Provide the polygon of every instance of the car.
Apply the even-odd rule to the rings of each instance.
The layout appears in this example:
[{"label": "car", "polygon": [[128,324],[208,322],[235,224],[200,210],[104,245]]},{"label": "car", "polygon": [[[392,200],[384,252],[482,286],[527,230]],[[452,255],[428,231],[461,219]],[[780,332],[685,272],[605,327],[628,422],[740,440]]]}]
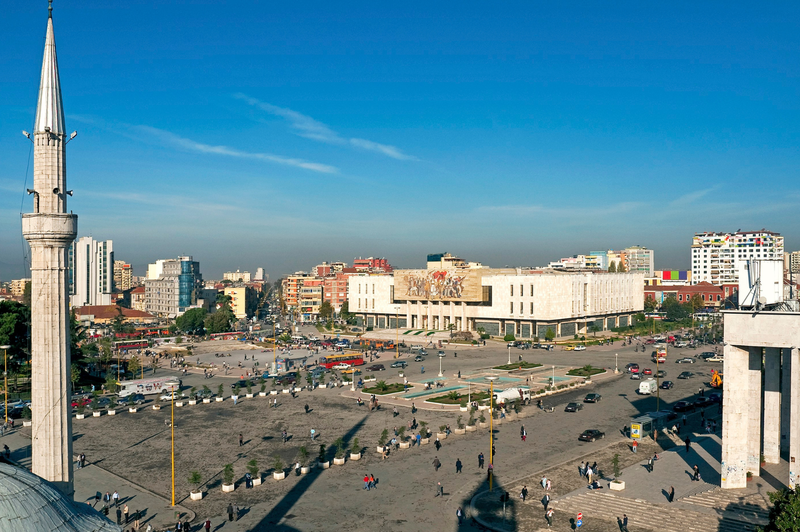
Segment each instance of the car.
[{"label": "car", "polygon": [[146,402],[146,397],[142,394],[135,393],[130,395],[125,398],[121,399],[120,404],[126,404],[130,406],[136,405],[140,405]]},{"label": "car", "polygon": [[688,379],[694,376],[693,372],[685,371],[683,372],[682,372],[678,375],[678,379]]},{"label": "car", "polygon": [[438,357],[445,357],[446,355],[446,354],[443,350],[439,350],[437,354]]},{"label": "car", "polygon": [[600,401],[601,399],[601,395],[597,393],[591,393],[586,395],[583,401],[585,403],[596,403]]},{"label": "car", "polygon": [[420,362],[424,361],[424,357],[420,355],[416,355],[414,359],[415,362]]},{"label": "car", "polygon": [[687,363],[691,364],[695,362],[694,359],[693,359],[689,357],[684,357],[676,360],[675,362],[679,364]]},{"label": "car", "polygon": [[656,374],[658,378],[662,378],[666,377],[667,373],[665,370],[658,370],[656,373]]},{"label": "car", "polygon": [[71,406],[74,408],[81,406],[87,406],[91,401],[91,399],[87,397],[79,396],[81,397],[73,397],[72,401],[71,402]]},{"label": "car", "polygon": [[630,375],[630,379],[633,380],[640,380],[641,378],[640,374],[638,373],[631,373]]},{"label": "car", "polygon": [[704,360],[717,356],[717,354],[713,352],[703,352],[697,355],[696,354],[696,358],[704,359]]},{"label": "car", "polygon": [[685,342],[681,341],[677,341],[672,345],[677,348],[683,348],[687,347],[688,344]]},{"label": "car", "polygon": [[656,344],[656,340],[654,339],[647,339],[645,342],[646,345]]},{"label": "car", "polygon": [[693,406],[696,408],[704,408],[709,406],[713,403],[712,402],[709,398],[705,397],[699,397],[694,401]]},{"label": "car", "polygon": [[628,363],[625,368],[627,372],[632,373],[638,373],[639,371],[639,365],[635,363]]},{"label": "car", "polygon": [[418,344],[412,344],[410,347],[411,352],[412,351],[416,351],[424,349],[423,348],[423,346]]},{"label": "car", "polygon": [[716,392],[709,394],[708,398],[711,403],[721,403],[722,401],[722,394],[717,392]]},{"label": "car", "polygon": [[565,345],[564,348],[564,350],[568,351],[572,351],[575,350],[575,346],[569,345]]},{"label": "car", "polygon": [[391,364],[391,367],[394,368],[404,368],[407,366],[407,362],[400,360],[402,361],[396,361]]},{"label": "car", "polygon": [[543,345],[540,343],[534,343],[532,346],[533,349],[539,349],[543,348]]},{"label": "car", "polygon": [[673,388],[674,384],[672,381],[667,381],[669,380],[661,382],[660,388],[663,389],[669,389]]},{"label": "car", "polygon": [[593,442],[598,439],[602,439],[606,435],[602,431],[595,429],[589,429],[582,432],[578,439],[581,441]]},{"label": "car", "polygon": [[242,379],[244,380],[239,380],[235,382],[230,384],[232,390],[238,387],[240,389],[246,389],[249,382],[252,387],[255,384],[251,381],[247,379]]},{"label": "car", "polygon": [[574,347],[574,351],[584,351],[586,350],[586,346],[584,345],[577,345]]},{"label": "car", "polygon": [[288,374],[281,376],[277,376],[273,379],[276,385],[280,385],[295,384],[296,382],[296,377]]},{"label": "car", "polygon": [[652,369],[648,368],[645,368],[642,373],[645,375],[652,375]]},{"label": "car", "polygon": [[170,401],[174,399],[179,399],[181,396],[178,392],[174,391],[172,392],[168,392],[160,396],[159,399],[162,401]]},{"label": "car", "polygon": [[694,406],[690,403],[686,401],[678,401],[673,407],[673,412],[690,412],[694,410]]},{"label": "car", "polygon": [[724,357],[720,356],[715,356],[706,359],[706,362],[724,362]]},{"label": "car", "polygon": [[572,402],[567,404],[565,408],[565,412],[576,412],[582,409],[583,407],[584,406],[580,403]]},{"label": "car", "polygon": [[382,364],[375,364],[365,369],[367,370],[365,371],[384,371],[386,367]]},{"label": "car", "polygon": [[423,348],[419,350],[419,355],[423,356],[427,356],[429,353]]},{"label": "car", "polygon": [[332,368],[333,369],[338,370],[347,369],[351,366],[349,364],[343,363],[338,363],[340,364],[333,365]]}]

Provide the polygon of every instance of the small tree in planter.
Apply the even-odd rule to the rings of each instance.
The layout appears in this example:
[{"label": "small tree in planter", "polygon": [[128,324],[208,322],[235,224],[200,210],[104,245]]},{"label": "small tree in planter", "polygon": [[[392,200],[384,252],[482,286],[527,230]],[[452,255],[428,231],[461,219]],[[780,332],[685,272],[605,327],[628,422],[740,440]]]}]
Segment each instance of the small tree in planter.
[{"label": "small tree in planter", "polygon": [[284,478],[285,474],[284,469],[285,465],[281,457],[276,454],[273,459],[273,464],[272,462],[273,470],[273,477],[279,480]]},{"label": "small tree in planter", "polygon": [[441,425],[439,428],[440,433],[445,433],[447,426],[445,425]]},{"label": "small tree in planter", "polygon": [[260,388],[260,392],[263,393],[265,393],[266,389],[266,383],[262,383]]},{"label": "small tree in planter", "polygon": [[481,423],[485,423],[486,421],[485,413],[482,411],[481,410],[478,420]]},{"label": "small tree in planter", "polygon": [[212,394],[211,390],[207,385],[203,385],[203,390],[205,398],[210,398],[210,397]]},{"label": "small tree in planter", "polygon": [[117,406],[117,400],[115,396],[112,396],[109,401],[108,411],[115,411]]},{"label": "small tree in planter", "polygon": [[521,401],[515,401],[514,404],[514,412],[518,414],[520,413],[522,408]]},{"label": "small tree in planter", "polygon": [[77,409],[77,414],[81,416],[84,416],[85,414],[85,409],[86,407],[84,403],[82,402],[78,404]]},{"label": "small tree in planter", "polygon": [[189,395],[191,399],[195,400],[197,399],[196,394],[197,396],[197,389],[196,387],[192,387],[190,390],[190,394]]},{"label": "small tree in planter", "polygon": [[463,416],[459,415],[457,418],[456,424],[459,429],[464,429],[464,427]]},{"label": "small tree in planter", "polygon": [[381,447],[381,448],[385,446],[388,441],[388,429],[384,428],[381,434],[378,441],[378,446]]},{"label": "small tree in planter", "polygon": [[237,385],[233,387],[232,394],[233,395],[238,397],[239,395],[240,389],[238,385]]},{"label": "small tree in planter", "polygon": [[352,444],[350,452],[353,455],[360,455],[361,451],[360,443],[358,438],[354,438],[353,444]]},{"label": "small tree in planter", "polygon": [[234,480],[234,470],[232,464],[225,464],[222,474],[223,478],[223,491],[233,491],[234,485],[233,478]]},{"label": "small tree in planter", "polygon": [[298,451],[299,455],[299,461],[301,464],[301,466],[306,466],[308,461],[309,453],[306,447],[305,446],[301,446]]},{"label": "small tree in planter", "polygon": [[30,407],[26,405],[23,410],[22,412],[22,416],[24,420],[30,421],[32,418],[32,413]]},{"label": "small tree in planter", "polygon": [[249,380],[246,385],[247,394],[250,395],[252,395],[252,384]]},{"label": "small tree in planter", "polygon": [[463,408],[467,408],[468,403],[467,398],[462,398],[460,402],[460,407]]},{"label": "small tree in planter", "polygon": [[335,440],[334,445],[336,449],[335,456],[338,459],[342,459],[344,455],[345,445],[342,437],[340,437]]},{"label": "small tree in planter", "polygon": [[405,437],[406,427],[403,425],[401,425],[398,430],[398,433],[399,441],[404,442],[406,441],[406,435]]},{"label": "small tree in planter", "polygon": [[620,466],[619,461],[619,454],[617,453],[613,455],[612,462],[613,473],[614,479],[610,483],[609,488],[613,490],[623,490],[625,487],[625,482],[617,479],[621,474]]},{"label": "small tree in planter", "polygon": [[257,460],[252,458],[246,465],[248,472],[251,476],[253,480],[255,485],[260,485],[261,478],[260,477],[260,472]]},{"label": "small tree in planter", "polygon": [[475,411],[476,410],[472,409],[470,411],[470,415],[467,424],[469,426],[474,426],[476,422],[474,415]]},{"label": "small tree in planter", "polygon": [[221,383],[220,383],[217,390],[217,396],[219,397],[223,397],[224,391],[224,385]]},{"label": "small tree in planter", "polygon": [[320,444],[319,449],[318,460],[321,464],[327,462],[326,450],[326,446],[324,444]]},{"label": "small tree in planter", "polygon": [[420,424],[420,437],[423,438],[428,438],[429,436],[428,430],[427,427],[428,423],[424,421],[422,421],[418,424]]},{"label": "small tree in planter", "polygon": [[198,500],[202,498],[202,492],[199,488],[199,486],[202,482],[202,477],[198,471],[192,471],[188,477],[188,481],[193,487],[190,493],[192,500]]}]

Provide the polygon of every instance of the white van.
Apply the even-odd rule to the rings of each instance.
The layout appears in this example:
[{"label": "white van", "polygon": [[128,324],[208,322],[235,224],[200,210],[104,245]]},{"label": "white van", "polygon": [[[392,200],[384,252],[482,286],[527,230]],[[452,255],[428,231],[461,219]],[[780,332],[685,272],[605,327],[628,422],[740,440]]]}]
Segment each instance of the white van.
[{"label": "white van", "polygon": [[530,390],[523,388],[515,388],[517,387],[504,390],[495,394],[496,398],[493,400],[497,403],[506,403],[518,401],[522,398],[524,400],[531,400]]},{"label": "white van", "polygon": [[650,378],[640,382],[639,387],[639,395],[649,395],[657,391],[657,384],[654,379]]}]

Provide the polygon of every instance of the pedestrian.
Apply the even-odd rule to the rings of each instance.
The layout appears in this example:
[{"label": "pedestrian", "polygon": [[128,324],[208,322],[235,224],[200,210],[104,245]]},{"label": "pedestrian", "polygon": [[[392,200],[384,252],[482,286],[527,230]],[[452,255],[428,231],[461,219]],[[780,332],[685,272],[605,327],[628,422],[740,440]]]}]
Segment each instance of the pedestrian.
[{"label": "pedestrian", "polygon": [[233,506],[230,502],[227,508],[227,511],[229,522],[232,522],[233,520]]},{"label": "pedestrian", "polygon": [[370,474],[369,477],[369,486],[372,488],[377,489],[377,482],[374,476],[375,475]]},{"label": "pedestrian", "polygon": [[246,489],[248,489],[252,488],[252,477],[250,473],[248,471],[245,475],[245,483]]},{"label": "pedestrian", "polygon": [[547,479],[546,484],[546,491],[550,491],[551,489],[551,479]]},{"label": "pedestrian", "polygon": [[438,437],[435,440],[434,444],[436,448],[437,451],[440,450],[441,446],[441,443]]},{"label": "pedestrian", "polygon": [[579,470],[579,475],[580,477],[584,477],[585,473],[585,467],[586,467],[583,461],[582,460],[578,468]]},{"label": "pedestrian", "polygon": [[315,441],[316,435],[316,431],[313,427],[311,430],[310,428],[310,432],[311,440],[314,441]]},{"label": "pedestrian", "polygon": [[120,525],[122,524],[122,511],[118,506],[116,510],[117,524]]},{"label": "pedestrian", "polygon": [[286,430],[283,430],[282,433],[282,440],[284,444],[288,441],[288,434]]},{"label": "pedestrian", "polygon": [[695,464],[693,467],[693,474],[692,481],[699,481],[700,479],[699,467]]},{"label": "pedestrian", "polygon": [[456,469],[456,473],[461,473],[462,471],[462,463],[459,457],[456,461],[455,465]]},{"label": "pedestrian", "polygon": [[125,504],[123,510],[123,515],[125,524],[127,525],[129,521],[129,509],[127,504]]},{"label": "pedestrian", "polygon": [[587,468],[587,479],[590,485],[592,482],[592,477],[594,473],[594,471],[592,467],[590,466],[588,467]]},{"label": "pedestrian", "polygon": [[444,495],[443,487],[441,484],[441,482],[438,482],[437,485],[437,490],[436,497],[440,496],[443,497]]},{"label": "pedestrian", "polygon": [[438,457],[435,457],[432,463],[434,465],[435,471],[439,472],[438,471],[438,470],[441,466],[441,462],[439,461]]},{"label": "pedestrian", "polygon": [[526,440],[527,433],[523,425],[520,430],[520,433],[521,439],[524,443]]},{"label": "pedestrian", "polygon": [[209,532],[211,528],[211,523],[210,519],[206,519],[204,526],[206,532]]},{"label": "pedestrian", "polygon": [[418,446],[421,445],[421,435],[419,432],[416,436],[416,442]]},{"label": "pedestrian", "polygon": [[652,457],[648,459],[647,467],[648,465],[648,472],[651,473],[653,472],[653,466],[654,462]]},{"label": "pedestrian", "polygon": [[234,505],[234,520],[237,521],[238,521],[239,513],[239,509],[238,505]]},{"label": "pedestrian", "polygon": [[543,504],[545,512],[547,511],[549,504],[550,500],[550,495],[546,493],[545,494],[541,500],[542,505]]},{"label": "pedestrian", "polygon": [[541,481],[540,479],[540,484],[543,489],[546,488],[546,484],[547,480],[546,476],[542,476]]},{"label": "pedestrian", "polygon": [[138,509],[134,512],[133,516],[134,526],[134,530],[138,530],[140,526],[140,513]]},{"label": "pedestrian", "polygon": [[239,435],[239,445],[240,447],[243,446],[243,435],[241,432]]},{"label": "pedestrian", "polygon": [[119,502],[119,494],[115,489],[115,491],[112,496],[114,506],[117,507],[117,506]]},{"label": "pedestrian", "polygon": [[674,499],[674,497],[675,491],[673,486],[670,486],[669,492],[668,495],[668,502],[672,503]]},{"label": "pedestrian", "polygon": [[483,469],[484,467],[484,456],[482,452],[478,454],[478,465],[479,469]]},{"label": "pedestrian", "polygon": [[85,467],[86,465],[86,457],[84,453],[81,453],[80,455],[80,459],[81,467]]},{"label": "pedestrian", "polygon": [[621,528],[621,532],[629,532],[627,527],[628,523],[628,518],[626,514],[623,514],[623,517],[620,528]]},{"label": "pedestrian", "polygon": [[683,426],[686,426],[687,424],[687,418],[686,414],[683,414],[682,417],[682,422]]},{"label": "pedestrian", "polygon": [[524,485],[521,491],[520,496],[524,504],[528,494],[528,491],[527,486]]},{"label": "pedestrian", "polygon": [[304,406],[305,413],[308,414],[309,412],[309,406],[310,405],[306,404]]},{"label": "pedestrian", "polygon": [[363,478],[364,484],[364,488],[362,489],[370,490],[370,482],[369,475],[365,475],[365,477]]},{"label": "pedestrian", "polygon": [[638,447],[638,441],[635,439],[634,438],[632,445],[632,451],[635,455],[637,453]]},{"label": "pedestrian", "polygon": [[104,506],[109,506],[111,502],[111,496],[110,492],[106,492],[106,493],[103,497]]},{"label": "pedestrian", "polygon": [[685,447],[687,455],[688,454],[690,450],[691,442],[690,437],[687,435],[684,441],[685,443]]},{"label": "pedestrian", "polygon": [[545,517],[549,528],[552,524],[552,520],[554,512],[553,508],[548,508],[545,513]]},{"label": "pedestrian", "polygon": [[459,506],[456,511],[456,515],[458,520],[459,527],[463,522],[463,512],[462,507]]}]

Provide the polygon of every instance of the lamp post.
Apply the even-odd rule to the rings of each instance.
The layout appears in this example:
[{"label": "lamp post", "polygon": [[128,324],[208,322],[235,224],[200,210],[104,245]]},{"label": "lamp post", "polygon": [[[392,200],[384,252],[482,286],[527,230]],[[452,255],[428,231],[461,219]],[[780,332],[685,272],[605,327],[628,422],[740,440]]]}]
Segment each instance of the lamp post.
[{"label": "lamp post", "polygon": [[555,387],[555,376],[554,369],[555,371],[555,367],[553,364],[552,369],[552,378],[551,385],[554,389]]},{"label": "lamp post", "polygon": [[272,369],[271,371],[273,375],[277,375],[277,364],[276,360],[277,356],[277,339],[275,335],[275,322],[273,319],[273,350],[274,356],[273,358]]},{"label": "lamp post", "polygon": [[171,421],[170,425],[171,433],[171,505],[175,507],[175,465],[174,442],[174,401],[176,393],[175,388],[179,389],[180,385],[179,382],[173,382],[167,382],[168,388],[172,391],[170,392],[171,400]]},{"label": "lamp post", "polygon": [[396,351],[395,358],[398,359],[399,357],[399,311],[400,307],[398,304],[396,307],[396,344],[395,342],[396,347]]},{"label": "lamp post", "polygon": [[509,344],[508,349],[508,365],[512,364],[511,363],[511,348]]},{"label": "lamp post", "polygon": [[490,381],[490,435],[489,458],[491,470],[492,472],[489,476],[489,484],[490,492],[492,491],[493,475],[493,394],[493,387],[494,381],[499,378],[495,376],[485,378]]},{"label": "lamp post", "polygon": [[5,417],[5,423],[8,424],[8,394],[7,371],[7,350],[12,346],[8,345],[1,345],[0,349],[3,349],[4,353],[4,373],[3,371],[4,379],[4,383],[5,401],[4,405]]},{"label": "lamp post", "polygon": [[618,366],[618,355],[619,354],[615,353],[615,374],[617,374],[619,373]]},{"label": "lamp post", "polygon": [[443,377],[442,365],[442,361],[443,355],[439,354],[438,357],[440,361],[440,367],[438,375],[438,377]]}]

